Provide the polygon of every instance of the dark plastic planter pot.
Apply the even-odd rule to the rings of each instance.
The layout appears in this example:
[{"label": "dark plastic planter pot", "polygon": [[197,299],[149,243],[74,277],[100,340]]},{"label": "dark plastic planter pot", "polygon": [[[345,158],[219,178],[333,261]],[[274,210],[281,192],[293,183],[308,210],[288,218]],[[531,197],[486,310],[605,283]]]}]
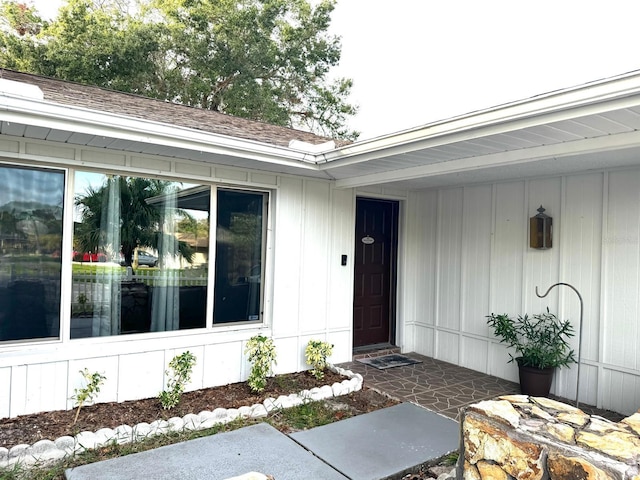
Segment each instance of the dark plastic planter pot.
[{"label": "dark plastic planter pot", "polygon": [[533,396],[548,397],[553,379],[555,368],[553,367],[542,369],[526,366],[522,366],[518,361],[521,394],[524,394]]}]

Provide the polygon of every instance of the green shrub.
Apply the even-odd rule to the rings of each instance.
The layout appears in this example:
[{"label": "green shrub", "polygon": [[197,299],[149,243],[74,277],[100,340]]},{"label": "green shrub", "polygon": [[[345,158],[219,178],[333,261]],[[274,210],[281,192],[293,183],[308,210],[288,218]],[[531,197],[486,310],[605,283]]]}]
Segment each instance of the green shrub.
[{"label": "green shrub", "polygon": [[493,330],[495,335],[510,348],[515,348],[516,356],[509,353],[511,358],[509,362],[516,360],[519,365],[542,369],[550,367],[563,367],[575,362],[574,352],[570,347],[568,339],[574,335],[574,330],[569,320],[562,321],[547,310],[547,312],[530,316],[526,315],[520,315],[516,318],[512,318],[505,314],[487,316],[487,323]]},{"label": "green shrub", "polygon": [[98,372],[90,373],[86,367],[85,369],[78,371],[83,377],[86,383],[85,387],[74,389],[74,394],[71,398],[75,400],[77,409],[73,424],[76,425],[82,406],[87,402],[93,400],[95,396],[99,393],[101,386],[107,378]]},{"label": "green shrub", "polygon": [[307,345],[305,352],[306,362],[312,367],[311,372],[312,375],[319,380],[324,379],[324,371],[327,366],[327,359],[332,353],[333,345],[329,344],[329,343],[317,340],[310,340]]},{"label": "green shrub", "polygon": [[276,357],[275,346],[272,339],[261,335],[257,335],[250,338],[247,342],[245,349],[245,354],[248,355],[248,360],[252,363],[252,367],[250,375],[248,379],[248,384],[253,392],[260,392],[265,389],[268,377],[272,375],[272,367],[276,362]]},{"label": "green shrub", "polygon": [[169,364],[169,370],[164,371],[168,377],[167,384],[167,388],[160,393],[158,397],[164,409],[168,410],[176,406],[179,402],[186,386],[190,380],[193,367],[196,361],[196,357],[188,351],[174,357]]}]

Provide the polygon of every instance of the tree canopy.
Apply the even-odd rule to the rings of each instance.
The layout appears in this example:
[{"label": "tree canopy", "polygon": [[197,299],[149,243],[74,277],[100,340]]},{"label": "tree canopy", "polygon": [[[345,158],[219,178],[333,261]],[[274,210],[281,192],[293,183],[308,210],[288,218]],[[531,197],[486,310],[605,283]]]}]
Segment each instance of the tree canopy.
[{"label": "tree canopy", "polygon": [[134,93],[278,125],[303,129],[329,137],[353,140],[359,135],[346,126],[347,119],[356,113],[356,107],[347,102],[353,82],[347,78],[331,79],[328,72],[340,61],[341,47],[340,38],[328,33],[335,0],[140,0],[69,0],[51,22],[42,19],[34,8],[17,0],[5,0],[1,5],[0,46],[0,65],[7,68]]}]

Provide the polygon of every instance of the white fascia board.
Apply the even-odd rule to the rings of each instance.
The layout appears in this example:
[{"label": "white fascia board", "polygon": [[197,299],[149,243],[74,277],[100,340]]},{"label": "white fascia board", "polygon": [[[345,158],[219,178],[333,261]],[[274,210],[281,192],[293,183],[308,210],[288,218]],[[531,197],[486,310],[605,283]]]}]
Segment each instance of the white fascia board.
[{"label": "white fascia board", "polygon": [[547,94],[438,122],[390,135],[348,145],[318,156],[323,169],[329,170],[337,167],[351,165],[375,159],[453,143],[560,121],[572,119],[640,105],[640,73],[636,72],[620,77]]},{"label": "white fascia board", "polygon": [[289,166],[301,169],[318,171],[314,155],[285,148],[223,135],[197,131],[192,129],[143,120],[121,115],[23,98],[0,94],[0,120],[17,123],[67,131],[127,140],[209,153],[235,156],[266,163]]},{"label": "white fascia board", "polygon": [[336,188],[353,188],[428,177],[508,166],[532,162],[545,159],[600,152],[640,146],[640,130],[612,135],[550,145],[543,145],[534,147],[459,159],[396,170],[352,177],[336,180]]}]

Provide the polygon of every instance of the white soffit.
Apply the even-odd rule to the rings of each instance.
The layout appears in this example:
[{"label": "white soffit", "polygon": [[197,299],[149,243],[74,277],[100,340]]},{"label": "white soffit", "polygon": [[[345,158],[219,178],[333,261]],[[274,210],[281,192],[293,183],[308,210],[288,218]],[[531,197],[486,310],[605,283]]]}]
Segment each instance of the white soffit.
[{"label": "white soffit", "polygon": [[[545,168],[523,168],[504,170],[506,167],[572,156],[619,150],[640,149],[640,74],[633,72],[619,77],[549,94],[432,124],[393,135],[354,144],[324,155],[325,163],[320,167],[329,171],[337,180],[336,185],[343,188],[385,184],[406,188],[430,188],[438,177],[446,184],[454,177],[457,184],[503,178],[506,171],[521,175],[527,170],[540,175],[556,173],[558,169],[552,167],[552,163],[544,162]],[[598,155],[599,168],[627,164],[640,156],[624,154],[625,160],[616,161],[617,155]],[[580,162],[571,162],[571,169],[565,161],[563,173],[581,170]]]}]

